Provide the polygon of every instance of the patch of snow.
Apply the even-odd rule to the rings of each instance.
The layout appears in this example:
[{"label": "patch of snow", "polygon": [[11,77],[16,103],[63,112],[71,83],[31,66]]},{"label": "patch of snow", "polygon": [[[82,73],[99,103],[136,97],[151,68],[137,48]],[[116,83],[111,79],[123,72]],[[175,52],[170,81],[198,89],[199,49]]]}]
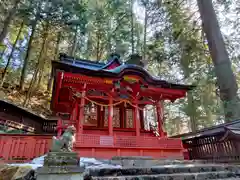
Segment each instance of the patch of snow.
[{"label": "patch of snow", "polygon": [[42,155],[44,156],[41,156],[32,160],[30,163],[25,163],[19,164],[21,163],[11,164],[7,164],[10,166],[26,167],[32,167],[30,168],[34,170],[36,169],[43,166],[44,161],[44,157],[47,155]]},{"label": "patch of snow", "polygon": [[[80,158],[79,165],[81,167],[83,167],[87,169],[90,168],[120,168],[123,166],[111,164],[110,161],[106,160],[98,160],[94,158]],[[36,169],[43,166],[44,162],[44,157],[47,155],[42,155],[44,156],[41,156],[32,160],[30,163],[18,164],[10,164],[8,165],[15,166],[28,166],[32,168],[32,169]]]},{"label": "patch of snow", "polygon": [[39,164],[43,165],[44,163],[44,159],[46,155],[45,155],[38,157],[32,160],[31,163],[32,164]]},{"label": "patch of snow", "polygon": [[36,169],[43,166],[44,165],[38,164],[25,163],[23,164],[7,164],[10,166],[25,167],[31,167],[31,169],[35,170]]},{"label": "patch of snow", "polygon": [[118,165],[114,165],[105,160],[98,160],[94,158],[80,158],[80,164],[79,162],[80,167],[83,167],[88,169],[89,168],[120,168],[123,166]]}]

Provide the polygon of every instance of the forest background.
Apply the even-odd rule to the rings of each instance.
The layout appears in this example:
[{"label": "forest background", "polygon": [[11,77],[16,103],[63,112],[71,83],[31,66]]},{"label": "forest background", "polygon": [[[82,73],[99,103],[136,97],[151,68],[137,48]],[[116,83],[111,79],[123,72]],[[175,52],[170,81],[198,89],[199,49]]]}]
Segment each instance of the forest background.
[{"label": "forest background", "polygon": [[[49,107],[51,98],[51,61],[58,59],[59,53],[65,53],[71,56],[96,61],[105,61],[112,52],[120,53],[122,60],[127,60],[131,54],[137,53],[141,55],[148,71],[153,75],[170,82],[196,85],[195,89],[189,93],[185,99],[181,99],[173,103],[165,102],[164,116],[166,129],[169,135],[173,135],[193,131],[223,123],[226,121],[222,102],[220,98],[216,77],[206,37],[202,27],[202,23],[196,0],[0,0],[0,62],[1,78],[0,98],[25,108],[44,117],[50,113]],[[240,64],[240,0],[213,0],[214,9],[217,15],[224,41],[232,64],[232,68],[238,83],[240,83],[240,76],[239,72]],[[148,111],[147,115],[149,119],[155,119],[154,111]]]}]

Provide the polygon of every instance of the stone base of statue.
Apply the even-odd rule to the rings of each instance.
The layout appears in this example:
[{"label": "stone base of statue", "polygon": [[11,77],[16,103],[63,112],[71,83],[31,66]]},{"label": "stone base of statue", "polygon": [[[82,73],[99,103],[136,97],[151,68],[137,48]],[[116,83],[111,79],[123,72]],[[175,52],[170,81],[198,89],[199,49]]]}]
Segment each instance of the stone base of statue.
[{"label": "stone base of statue", "polygon": [[44,159],[44,163],[43,167],[38,169],[37,174],[37,180],[56,180],[54,179],[61,180],[83,180],[83,173],[84,169],[79,167],[77,153],[71,152],[51,152],[47,154],[47,155]]}]

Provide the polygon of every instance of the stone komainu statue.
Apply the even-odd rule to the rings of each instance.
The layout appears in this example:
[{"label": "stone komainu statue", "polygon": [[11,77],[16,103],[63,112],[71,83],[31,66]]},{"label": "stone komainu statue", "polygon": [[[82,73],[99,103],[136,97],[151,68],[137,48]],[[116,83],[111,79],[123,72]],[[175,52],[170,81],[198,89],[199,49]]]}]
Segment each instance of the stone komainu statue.
[{"label": "stone komainu statue", "polygon": [[73,144],[75,141],[75,136],[76,128],[74,126],[71,126],[67,127],[67,128],[63,134],[59,139],[54,136],[53,139],[51,150],[51,152],[72,152]]}]

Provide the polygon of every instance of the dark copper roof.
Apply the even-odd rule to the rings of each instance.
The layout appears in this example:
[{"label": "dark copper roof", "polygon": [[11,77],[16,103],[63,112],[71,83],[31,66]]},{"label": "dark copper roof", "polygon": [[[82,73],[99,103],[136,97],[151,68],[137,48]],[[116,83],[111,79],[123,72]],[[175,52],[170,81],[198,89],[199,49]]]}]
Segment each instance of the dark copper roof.
[{"label": "dark copper roof", "polygon": [[174,138],[182,138],[184,140],[188,140],[196,138],[209,137],[218,134],[222,134],[226,133],[226,131],[235,129],[239,129],[240,127],[240,120],[234,120],[234,121],[227,123],[222,124],[215,126],[207,128],[205,128],[196,132],[192,132],[183,134],[175,135],[177,136],[171,136]]},{"label": "dark copper roof", "polygon": [[[168,82],[152,76],[142,67],[137,65],[131,64],[125,64],[116,56],[113,57],[108,60],[107,63],[103,63],[98,61],[93,61],[81,59],[76,59],[72,57],[68,56],[64,54],[60,54],[60,61],[53,61],[52,63],[53,67],[56,71],[56,69],[62,70],[66,72],[78,73],[99,77],[105,77],[120,78],[124,76],[125,75],[135,75],[139,76],[144,79],[147,83],[151,84],[157,87],[165,88],[178,89],[182,89],[188,91],[188,90],[192,90],[195,86],[183,85]],[[116,67],[109,69],[110,68],[107,68],[116,63]]]},{"label": "dark copper roof", "polygon": [[10,102],[8,102],[4,100],[0,100],[0,107],[3,109],[11,109],[15,112],[20,112],[18,113],[23,114],[29,116],[29,117],[34,119],[38,121],[43,121],[48,119],[46,118],[41,116],[37,114],[36,114],[29,110],[18,106]]}]

